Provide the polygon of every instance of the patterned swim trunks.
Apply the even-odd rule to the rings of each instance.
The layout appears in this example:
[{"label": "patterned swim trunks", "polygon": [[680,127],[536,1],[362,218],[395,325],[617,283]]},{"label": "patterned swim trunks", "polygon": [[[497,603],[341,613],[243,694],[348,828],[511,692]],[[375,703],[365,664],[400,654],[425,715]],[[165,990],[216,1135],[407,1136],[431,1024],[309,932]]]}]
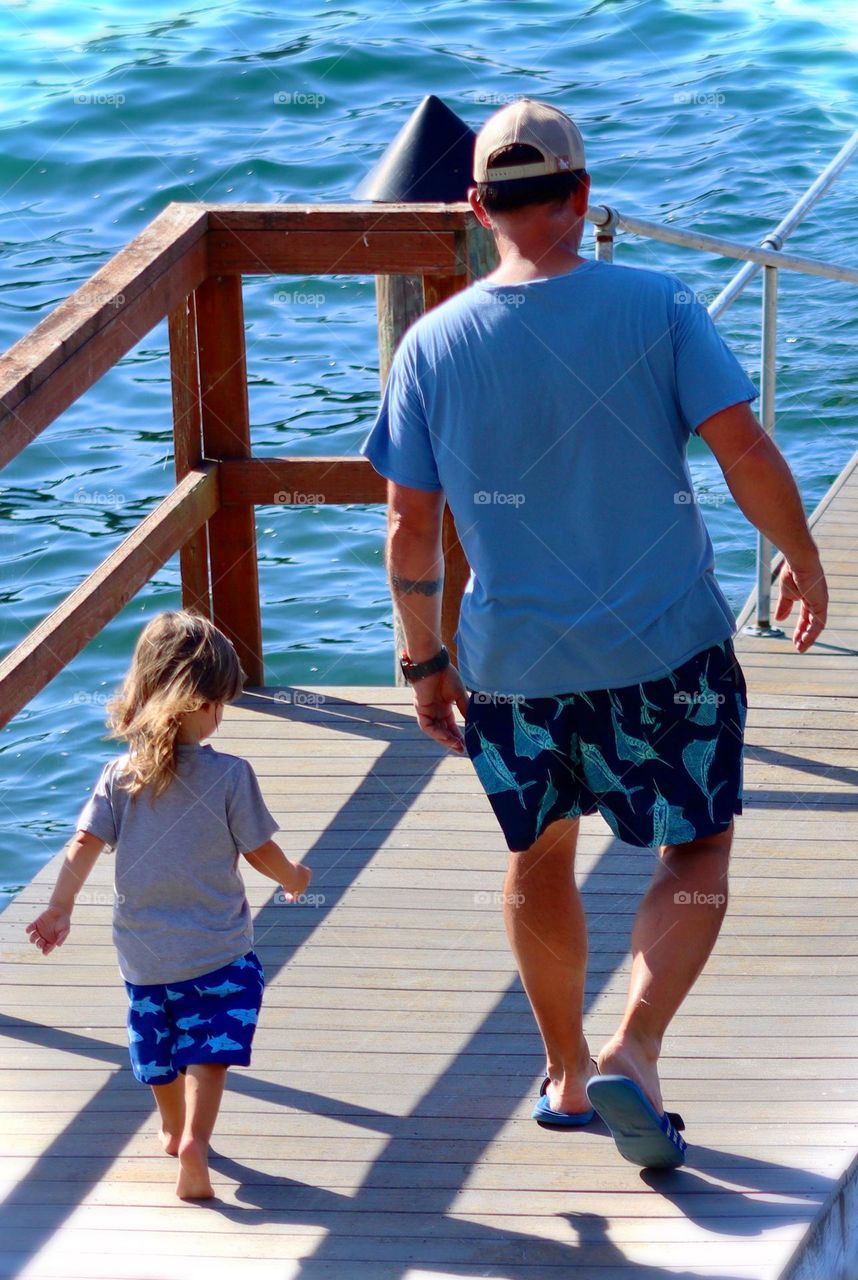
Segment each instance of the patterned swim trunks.
[{"label": "patterned swim trunks", "polygon": [[142,1083],[160,1085],[171,1083],[189,1065],[206,1062],[245,1066],[250,1065],[250,1053],[264,987],[264,971],[254,951],[216,970],[189,980],[154,985],[125,983],[129,1001],[127,1025],[131,1063],[135,1077]]},{"label": "patterned swim trunks", "polygon": [[730,637],[694,655],[666,676],[626,687],[534,697],[471,692],[464,727],[465,745],[511,851],[527,850],[551,821],[601,812],[616,837],[629,844],[648,847],[684,843],[728,828],[734,814],[742,814],[743,748],[748,689]]}]

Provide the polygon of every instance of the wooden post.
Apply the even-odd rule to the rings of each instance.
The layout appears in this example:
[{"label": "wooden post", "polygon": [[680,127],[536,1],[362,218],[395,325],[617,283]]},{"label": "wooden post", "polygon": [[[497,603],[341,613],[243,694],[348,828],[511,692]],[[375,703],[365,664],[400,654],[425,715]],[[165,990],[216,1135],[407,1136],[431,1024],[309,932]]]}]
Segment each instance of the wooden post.
[{"label": "wooden post", "polygon": [[376,275],[376,295],[380,383],[383,388],[386,383],[393,355],[404,333],[424,311],[422,281],[420,276]]},{"label": "wooden post", "polygon": [[490,274],[500,263],[493,233],[477,221],[476,217],[472,215],[468,221],[465,232],[467,247],[467,256],[469,283]]},{"label": "wooden post", "polygon": [[[251,449],[241,275],[210,276],[197,288],[195,298],[204,456],[209,459],[250,459]],[[209,522],[208,532],[213,620],[234,643],[251,687],[264,685],[264,674],[254,507],[250,502],[221,506]]]},{"label": "wooden post", "polygon": [[[175,473],[177,484],[202,461],[203,445],[197,343],[196,298],[192,292],[169,313],[168,321],[172,390]],[[209,579],[207,526],[203,525],[180,549],[180,570],[183,608],[212,619],[212,605]]]}]

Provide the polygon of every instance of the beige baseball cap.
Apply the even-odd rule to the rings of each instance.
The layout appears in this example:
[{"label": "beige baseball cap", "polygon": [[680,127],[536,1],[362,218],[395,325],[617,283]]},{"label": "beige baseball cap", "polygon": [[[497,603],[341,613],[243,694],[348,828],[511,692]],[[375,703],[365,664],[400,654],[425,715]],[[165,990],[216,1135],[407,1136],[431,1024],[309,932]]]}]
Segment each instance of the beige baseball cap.
[{"label": "beige baseball cap", "polygon": [[[522,98],[500,109],[487,120],[477,137],[474,152],[473,180],[478,183],[526,178],[585,168],[585,153],[582,135],[571,119],[559,109],[549,104],[527,98]],[[488,173],[492,158],[501,148],[513,143],[525,143],[536,148],[543,157],[542,161],[494,168]]]}]

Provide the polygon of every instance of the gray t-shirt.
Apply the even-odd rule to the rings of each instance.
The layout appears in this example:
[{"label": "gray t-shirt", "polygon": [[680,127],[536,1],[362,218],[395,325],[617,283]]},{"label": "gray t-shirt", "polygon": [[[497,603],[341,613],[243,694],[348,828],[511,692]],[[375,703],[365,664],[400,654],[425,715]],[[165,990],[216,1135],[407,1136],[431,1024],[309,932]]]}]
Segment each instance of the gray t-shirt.
[{"label": "gray t-shirt", "polygon": [[210,972],[244,955],[253,945],[252,919],[239,866],[239,855],[264,845],[278,829],[278,824],[266,806],[254,770],[244,758],[214,750],[210,744],[177,744],[176,776],[166,791],[154,799],[148,790],[133,798],[114,780],[128,759],[127,753],[107,763],[78,819],[77,829],[89,831],[116,851],[113,934],[123,978],[138,985],[183,981]]}]

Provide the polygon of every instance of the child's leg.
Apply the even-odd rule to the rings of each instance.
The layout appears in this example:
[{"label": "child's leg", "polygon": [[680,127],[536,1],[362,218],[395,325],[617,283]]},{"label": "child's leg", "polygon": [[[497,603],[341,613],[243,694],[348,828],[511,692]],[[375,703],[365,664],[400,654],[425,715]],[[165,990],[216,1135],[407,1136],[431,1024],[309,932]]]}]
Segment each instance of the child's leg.
[{"label": "child's leg", "polygon": [[179,1148],[180,1168],[175,1192],[181,1199],[204,1199],[213,1197],[208,1167],[208,1149],[223,1094],[227,1067],[219,1063],[200,1063],[188,1065],[185,1080],[185,1124]]},{"label": "child's leg", "polygon": [[[173,1057],[177,1032],[172,1015],[166,987],[162,984],[132,984],[126,980],[125,985],[129,1002],[127,1020],[130,1059],[135,1078],[151,1087],[161,1118],[160,1142],[169,1155],[177,1155],[184,1124],[184,1079],[176,1074]],[[160,1083],[165,1077],[169,1077],[168,1082]]]},{"label": "child's leg", "polygon": [[160,1113],[161,1123],[160,1140],[167,1154],[174,1156],[178,1155],[180,1141],[184,1130],[185,1114],[185,1080],[180,1074],[175,1080],[168,1084],[151,1086]]}]

